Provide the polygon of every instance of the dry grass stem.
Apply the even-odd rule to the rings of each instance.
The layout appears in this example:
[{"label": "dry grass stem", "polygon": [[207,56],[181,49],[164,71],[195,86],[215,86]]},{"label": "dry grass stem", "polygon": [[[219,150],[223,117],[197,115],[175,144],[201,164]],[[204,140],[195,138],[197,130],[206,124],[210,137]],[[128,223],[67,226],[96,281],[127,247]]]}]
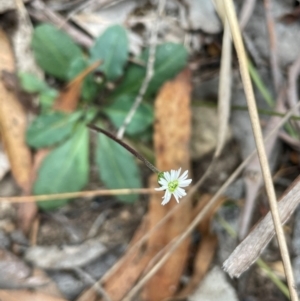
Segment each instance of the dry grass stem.
[{"label": "dry grass stem", "polygon": [[278,63],[277,50],[277,39],[275,29],[275,25],[271,10],[271,0],[264,0],[265,12],[269,36],[270,52],[270,61],[273,80],[274,85],[276,93],[277,92],[279,92],[280,86],[280,82],[281,78],[280,71]]},{"label": "dry grass stem", "polygon": [[280,219],[274,188],[266,154],[264,146],[263,138],[260,126],[259,119],[252,85],[248,69],[247,58],[243,43],[242,38],[237,19],[233,2],[232,0],[224,0],[224,3],[228,20],[230,25],[233,38],[239,60],[241,74],[249,110],[252,126],[257,147],[258,154],[260,161],[264,180],[274,223],[277,237],[286,275],[292,301],[299,300],[296,292],[294,278],[289,255],[285,239],[283,228]]},{"label": "dry grass stem", "polygon": [[132,194],[146,194],[159,193],[152,189],[146,188],[141,188],[137,189],[120,189],[106,190],[100,189],[102,190],[83,191],[63,193],[44,195],[19,196],[5,197],[0,197],[0,202],[21,203],[44,201],[64,199],[72,199],[81,197],[88,198],[99,196],[125,195]]},{"label": "dry grass stem", "polygon": [[242,32],[245,28],[249,20],[253,13],[255,7],[256,1],[257,0],[245,0],[244,2],[243,0],[243,5],[240,12],[240,16],[239,21],[241,30]]},{"label": "dry grass stem", "polygon": [[231,102],[231,90],[232,74],[231,70],[232,54],[232,47],[230,31],[229,25],[226,19],[224,21],[224,28],[222,48],[222,52],[221,63],[219,84],[218,101],[218,119],[219,123],[218,128],[218,142],[217,147],[215,152],[215,156],[218,157],[221,153],[226,141],[227,134],[230,114]]}]

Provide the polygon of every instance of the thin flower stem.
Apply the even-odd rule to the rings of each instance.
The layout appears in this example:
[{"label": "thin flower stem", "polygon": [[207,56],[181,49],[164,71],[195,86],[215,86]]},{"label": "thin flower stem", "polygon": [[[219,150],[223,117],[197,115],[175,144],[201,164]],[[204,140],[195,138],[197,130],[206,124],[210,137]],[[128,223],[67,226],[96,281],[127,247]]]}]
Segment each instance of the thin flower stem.
[{"label": "thin flower stem", "polygon": [[113,135],[107,131],[95,125],[91,124],[90,124],[87,126],[91,129],[104,134],[111,139],[119,144],[123,147],[133,155],[140,160],[152,171],[159,174],[161,172],[145,158],[135,150],[127,144]]},{"label": "thin flower stem", "polygon": [[258,155],[260,161],[262,172],[269,201],[271,211],[280,251],[283,262],[292,301],[297,301],[298,299],[288,250],[280,217],[270,170],[262,136],[256,104],[251,80],[248,69],[248,62],[237,19],[234,5],[232,0],[223,0],[227,17],[231,30],[234,43],[239,61],[241,75],[245,92],[249,110],[254,136],[256,142]]}]

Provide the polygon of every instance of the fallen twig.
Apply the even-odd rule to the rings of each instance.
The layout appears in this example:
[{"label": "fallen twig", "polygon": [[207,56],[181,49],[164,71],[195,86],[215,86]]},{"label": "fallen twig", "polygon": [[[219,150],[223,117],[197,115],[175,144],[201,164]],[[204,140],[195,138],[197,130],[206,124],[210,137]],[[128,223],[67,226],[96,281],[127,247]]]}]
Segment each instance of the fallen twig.
[{"label": "fallen twig", "polygon": [[60,27],[66,32],[79,44],[85,47],[86,48],[90,48],[93,44],[93,39],[86,35],[85,34],[69,24],[64,21],[63,17],[49,9],[42,1],[38,0],[33,0],[35,1],[32,1],[30,6],[28,9],[30,15],[34,18],[40,21],[45,22],[49,22],[60,28]]},{"label": "fallen twig", "polygon": [[154,72],[155,57],[157,40],[157,36],[160,22],[159,21],[162,17],[165,5],[166,0],[160,0],[158,3],[157,16],[156,20],[153,25],[150,38],[150,44],[149,53],[146,70],[146,74],[137,96],[132,106],[125,119],[123,124],[118,131],[117,136],[118,139],[122,139],[124,134],[127,127],[131,121],[136,111],[141,103],[146,92],[149,84],[153,76]]}]

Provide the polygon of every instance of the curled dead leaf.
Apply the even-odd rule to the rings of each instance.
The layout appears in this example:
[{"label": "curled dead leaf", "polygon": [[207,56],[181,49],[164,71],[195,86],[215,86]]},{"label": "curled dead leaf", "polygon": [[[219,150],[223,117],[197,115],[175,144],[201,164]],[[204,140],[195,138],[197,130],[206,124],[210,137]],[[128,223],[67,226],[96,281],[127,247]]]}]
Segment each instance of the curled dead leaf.
[{"label": "curled dead leaf", "polygon": [[[7,89],[4,83],[0,79],[0,128],[2,140],[11,165],[11,169],[14,177],[19,186],[23,189],[23,191],[29,192],[30,188],[31,160],[31,156],[30,151],[25,142],[25,133],[27,125],[27,118],[24,110],[13,91]],[[13,53],[8,39],[5,33],[0,29],[0,50],[1,72],[3,71],[14,72],[15,66]]]}]

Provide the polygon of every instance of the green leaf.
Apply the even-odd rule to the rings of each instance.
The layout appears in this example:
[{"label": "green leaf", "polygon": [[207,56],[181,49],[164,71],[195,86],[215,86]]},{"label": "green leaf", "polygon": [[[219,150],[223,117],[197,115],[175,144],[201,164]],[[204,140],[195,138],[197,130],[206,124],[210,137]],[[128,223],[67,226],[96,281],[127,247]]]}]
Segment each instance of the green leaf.
[{"label": "green leaf", "polygon": [[70,136],[74,128],[76,121],[81,117],[81,112],[76,112],[72,114],[66,114],[59,112],[53,112],[38,116],[31,124],[28,129],[26,135],[26,140],[29,145],[35,148],[49,147],[50,146],[60,142],[66,138]]},{"label": "green leaf", "polygon": [[44,112],[51,108],[55,99],[56,99],[58,95],[58,91],[52,88],[44,81],[40,79],[34,75],[26,72],[22,72],[24,73],[19,73],[20,84],[24,90],[25,91],[29,93],[38,93],[40,102],[42,108],[42,112]]},{"label": "green leaf", "polygon": [[[88,128],[82,124],[77,127],[71,138],[52,151],[44,160],[39,170],[37,179],[34,185],[34,194],[38,195],[41,194],[49,194],[71,192],[79,191],[87,184],[89,171],[88,148],[89,147],[88,140]],[[57,200],[38,202],[39,207],[45,210],[55,209],[65,204],[69,201],[65,199],[63,200]]]},{"label": "green leaf", "polygon": [[[165,43],[157,47],[155,59],[154,74],[146,92],[147,96],[154,94],[160,87],[164,82],[172,78],[186,65],[187,61],[187,52],[183,45],[171,43]],[[131,64],[126,73],[124,78],[122,82],[113,93],[112,97],[115,98],[121,95],[131,95],[134,97],[137,95],[139,90],[146,75],[146,67]],[[139,59],[145,62],[145,66],[148,58],[149,49],[145,50]]]},{"label": "green leaf", "polygon": [[100,60],[103,62],[99,68],[106,76],[108,80],[114,80],[119,77],[123,74],[123,69],[128,57],[128,41],[126,32],[124,28],[119,25],[114,25],[105,30],[105,31],[96,41],[94,45],[90,50],[91,60],[93,61]]},{"label": "green leaf", "polygon": [[50,88],[49,89],[49,90],[44,91],[39,95],[40,97],[40,102],[42,109],[42,113],[44,113],[50,110],[52,107],[55,100],[58,96],[59,94],[57,90]]},{"label": "green leaf", "polygon": [[[81,91],[81,95],[83,99],[89,102],[93,100],[96,96],[99,91],[100,88],[98,84],[96,83],[92,74],[88,74],[85,78],[83,82],[82,90]],[[68,74],[69,82],[73,79],[83,71],[89,66],[88,61],[83,57],[78,57],[77,59],[72,62],[69,70]]]},{"label": "green leaf", "polygon": [[40,93],[45,91],[51,89],[47,84],[47,83],[36,76],[30,73],[24,72],[18,74],[21,86],[24,90],[25,91],[29,93]]},{"label": "green leaf", "polygon": [[[115,126],[115,127],[119,128],[123,123],[134,101],[132,97],[124,95],[115,100],[111,105],[107,107],[103,110],[108,116]],[[136,112],[131,122],[127,128],[126,127],[126,132],[131,135],[134,135],[142,132],[152,124],[154,118],[153,114],[153,110],[151,106],[145,103],[141,103]]]},{"label": "green leaf", "polygon": [[49,74],[54,76],[62,80],[67,80],[68,71],[72,61],[83,55],[80,49],[72,40],[69,36],[55,27],[49,24],[43,24],[35,28],[32,41],[32,46],[37,63],[41,66],[41,68]]},{"label": "green leaf", "polygon": [[[99,133],[97,143],[98,141],[97,147],[96,158],[97,164],[99,171],[101,180],[103,181],[107,188],[111,189],[130,188],[141,188],[141,182],[138,167],[134,158],[128,151],[109,138],[102,134]],[[137,195],[124,195],[118,197],[121,201],[128,202],[133,202],[137,200]]]}]

